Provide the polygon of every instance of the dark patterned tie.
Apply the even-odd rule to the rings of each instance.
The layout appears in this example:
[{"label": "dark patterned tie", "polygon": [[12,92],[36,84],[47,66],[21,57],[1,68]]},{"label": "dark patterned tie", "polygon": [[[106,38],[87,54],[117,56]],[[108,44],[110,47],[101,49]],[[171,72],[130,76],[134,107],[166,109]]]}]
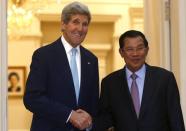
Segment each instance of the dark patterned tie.
[{"label": "dark patterned tie", "polygon": [[136,81],[137,75],[133,73],[131,76],[132,80],[131,89],[131,94],[134,106],[134,107],[138,118],[139,115],[140,107],[139,92],[138,87]]}]

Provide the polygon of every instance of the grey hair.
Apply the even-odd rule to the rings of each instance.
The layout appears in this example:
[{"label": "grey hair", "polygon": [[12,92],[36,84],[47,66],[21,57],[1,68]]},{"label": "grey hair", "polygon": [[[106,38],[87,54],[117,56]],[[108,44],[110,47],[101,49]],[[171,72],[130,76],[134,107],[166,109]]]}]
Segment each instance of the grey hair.
[{"label": "grey hair", "polygon": [[91,19],[91,15],[89,10],[87,6],[79,2],[75,1],[76,2],[73,2],[65,6],[62,11],[61,17],[61,21],[65,22],[63,23],[68,23],[70,20],[72,15],[74,15],[79,14],[84,15],[88,17],[88,23],[90,23]]}]

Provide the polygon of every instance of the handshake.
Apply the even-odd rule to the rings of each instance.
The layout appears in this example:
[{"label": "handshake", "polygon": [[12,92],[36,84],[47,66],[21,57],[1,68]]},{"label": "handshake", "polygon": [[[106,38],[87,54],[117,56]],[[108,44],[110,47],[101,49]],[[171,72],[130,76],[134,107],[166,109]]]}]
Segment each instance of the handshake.
[{"label": "handshake", "polygon": [[75,111],[73,110],[72,112],[69,120],[72,125],[80,130],[83,130],[91,128],[92,124],[92,117],[85,111],[81,109],[79,109]]}]

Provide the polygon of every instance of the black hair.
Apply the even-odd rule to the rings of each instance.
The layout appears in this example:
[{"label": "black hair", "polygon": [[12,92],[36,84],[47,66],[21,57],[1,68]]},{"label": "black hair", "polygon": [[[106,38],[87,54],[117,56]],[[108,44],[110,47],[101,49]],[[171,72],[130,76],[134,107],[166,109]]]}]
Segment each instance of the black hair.
[{"label": "black hair", "polygon": [[120,48],[123,48],[125,43],[125,39],[128,38],[134,38],[139,36],[143,39],[145,47],[148,47],[148,42],[145,36],[142,32],[135,30],[129,30],[125,32],[120,36],[119,40],[119,44]]},{"label": "black hair", "polygon": [[8,80],[10,80],[12,76],[15,76],[17,79],[18,81],[20,79],[18,74],[15,72],[11,72],[8,77]]}]

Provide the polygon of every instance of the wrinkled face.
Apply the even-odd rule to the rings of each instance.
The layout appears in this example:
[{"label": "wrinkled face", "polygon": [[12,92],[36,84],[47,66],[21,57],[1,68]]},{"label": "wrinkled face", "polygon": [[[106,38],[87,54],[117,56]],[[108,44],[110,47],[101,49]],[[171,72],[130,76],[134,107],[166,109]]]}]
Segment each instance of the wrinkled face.
[{"label": "wrinkled face", "polygon": [[86,35],[88,31],[88,25],[89,25],[88,21],[88,17],[84,15],[76,14],[78,15],[73,15],[71,16],[71,20],[67,23],[62,22],[62,29],[64,38],[68,41],[67,42],[71,44],[71,46],[75,47],[81,44],[85,38]]},{"label": "wrinkled face", "polygon": [[129,37],[125,39],[123,43],[125,43],[123,48],[121,49],[119,49],[119,51],[121,55],[124,59],[127,67],[133,72],[134,72],[140,69],[145,62],[146,57],[148,53],[148,49],[150,48],[146,47],[145,47],[143,39],[139,36],[137,37],[132,38],[134,37],[129,38],[131,37]]}]

